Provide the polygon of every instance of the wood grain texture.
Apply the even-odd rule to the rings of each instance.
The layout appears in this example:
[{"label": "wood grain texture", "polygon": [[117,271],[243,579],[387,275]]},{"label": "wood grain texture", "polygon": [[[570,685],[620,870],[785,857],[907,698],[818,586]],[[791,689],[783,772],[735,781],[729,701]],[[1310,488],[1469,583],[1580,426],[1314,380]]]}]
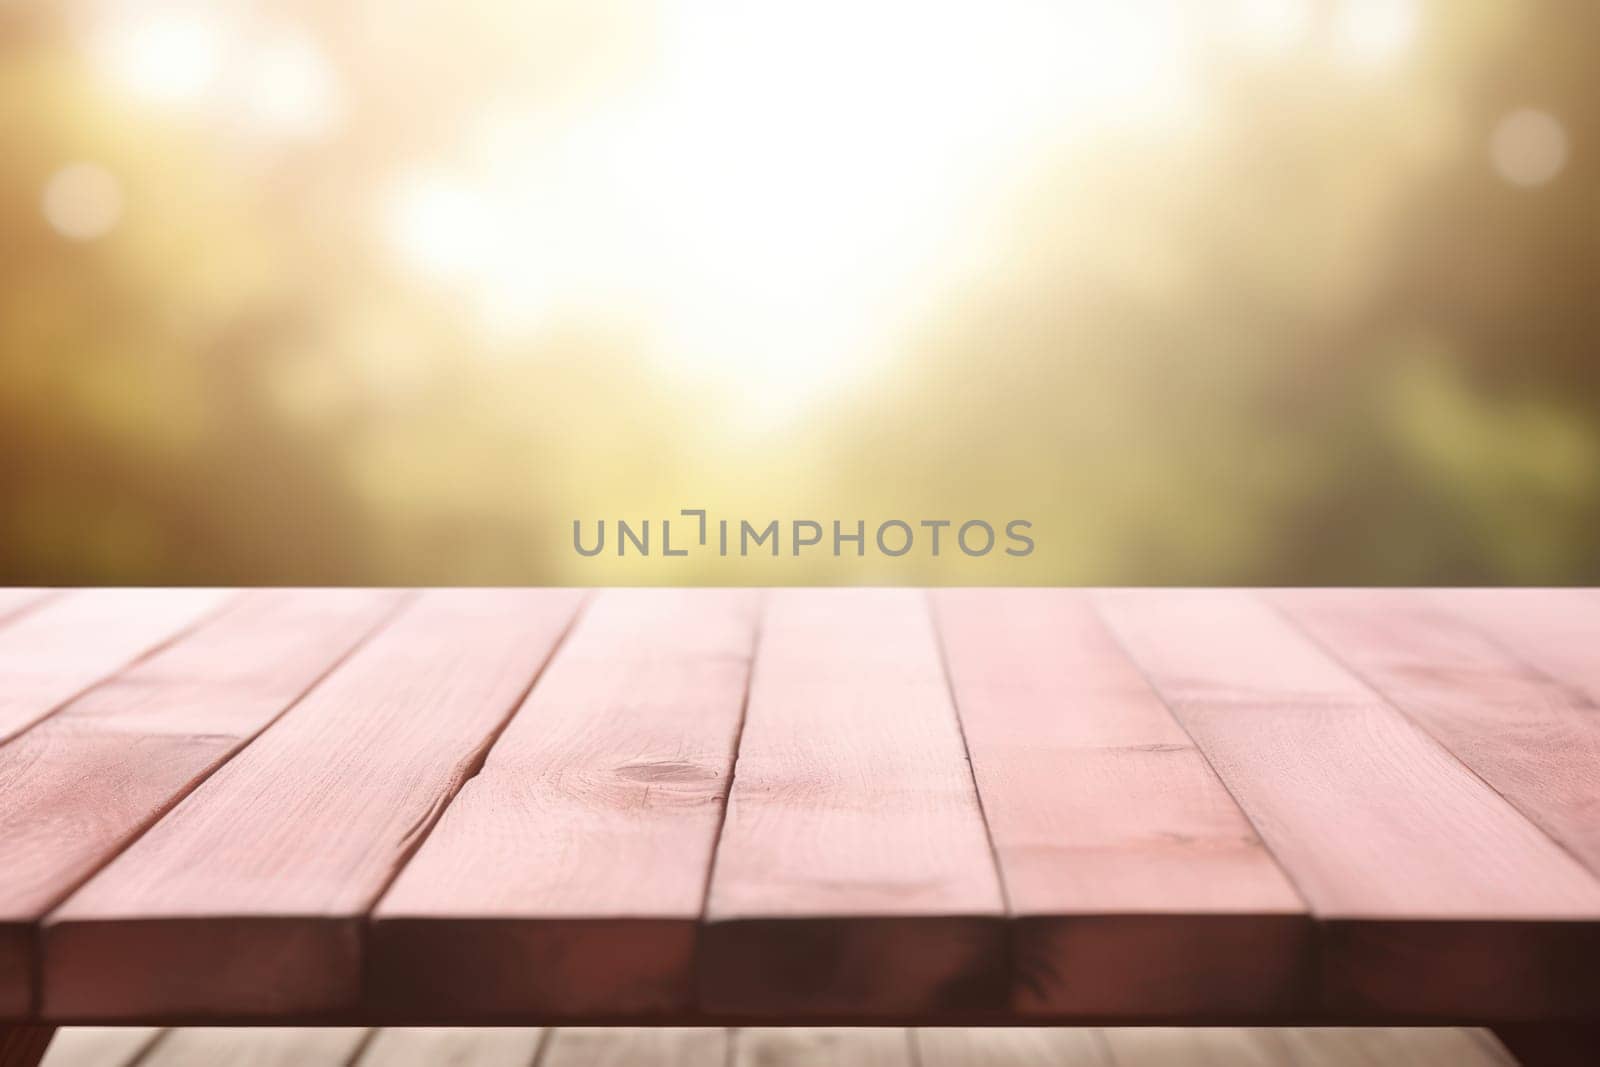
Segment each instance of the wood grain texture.
[{"label": "wood grain texture", "polygon": [[[1439,604],[1432,592],[1396,590],[1310,590],[1279,593],[1274,598],[1311,636],[1403,711],[1531,820],[1585,863],[1591,872],[1600,873],[1600,707],[1582,691],[1531,668]],[[1582,608],[1600,623],[1600,596],[1591,603],[1568,604],[1572,610],[1551,617],[1582,626]],[[1590,657],[1600,661],[1600,643]]]},{"label": "wood grain texture", "polygon": [[773,1012],[798,1020],[809,1013],[845,1017],[1000,1008],[1005,1000],[1003,901],[925,599],[909,590],[786,590],[771,594],[765,611],[736,771],[713,872],[701,956],[701,1005],[708,1011],[745,1015]]},{"label": "wood grain texture", "polygon": [[354,1067],[533,1067],[544,1039],[545,1031],[533,1028],[387,1028],[377,1031],[364,1049]]},{"label": "wood grain texture", "polygon": [[1312,970],[1311,929],[1305,907],[1203,756],[1076,590],[942,590],[933,597],[955,697],[1013,917],[1013,1005],[1019,1012],[1104,1018],[1287,1012],[1306,1003]]},{"label": "wood grain texture", "polygon": [[1176,1028],[1130,1028],[1107,1029],[1101,1032],[1114,1067],[1307,1067],[1290,1054],[1280,1030],[1219,1027],[1204,1029]]},{"label": "wood grain texture", "polygon": [[1105,1030],[1104,1035],[1117,1067],[1399,1067],[1516,1067],[1483,1032],[1449,1028],[1375,1029],[1368,1028],[1202,1029],[1165,1028]]},{"label": "wood grain texture", "polygon": [[140,1027],[70,1027],[59,1029],[42,1062],[43,1067],[132,1067],[163,1032],[158,1028]]},{"label": "wood grain texture", "polygon": [[1600,658],[1595,651],[1600,645],[1600,589],[1456,589],[1430,591],[1428,598],[1459,617],[1469,621],[1515,657],[1575,690],[1592,703],[1600,703]]},{"label": "wood grain texture", "polygon": [[811,1067],[816,1064],[831,1067],[912,1067],[914,1058],[909,1031],[897,1028],[745,1028],[734,1032],[732,1067]]},{"label": "wood grain texture", "polygon": [[[386,591],[71,591],[9,600],[0,589],[0,702],[32,723],[0,746],[0,1018],[28,1022],[706,1021],[817,1025],[951,1021],[1317,1019],[1533,1025],[1584,1063],[1600,1016],[1600,594],[1590,590],[1277,592],[793,590],[770,594],[673,590],[602,593],[568,636],[585,595],[576,591],[433,591],[404,607]],[[1237,1036],[1221,1031],[1172,1045],[1200,1064],[1217,1051],[1243,1064],[1263,1048],[1283,1063],[1465,1062],[1495,1045],[1478,1032],[1434,1046],[1365,1031]],[[539,1055],[583,1062],[686,1062],[733,1053],[723,1032],[682,1037],[550,1032]],[[347,1049],[377,1063],[528,1051],[518,1035],[396,1032]],[[151,1050],[201,1063],[229,1047],[171,1034]],[[1027,1043],[1019,1035],[943,1039],[1002,1061]],[[939,1057],[940,1040],[891,1047],[880,1035],[875,1056]],[[793,1034],[747,1044],[780,1061],[806,1043]],[[1314,996],[1297,1000],[1306,957],[1316,960]]]},{"label": "wood grain texture", "polygon": [[278,1028],[244,1029],[220,1027],[178,1029],[167,1032],[139,1063],[139,1067],[242,1067],[346,1067],[357,1054],[368,1037],[368,1032],[361,1029],[335,1028]]},{"label": "wood grain texture", "polygon": [[0,1015],[20,1015],[33,1007],[34,925],[53,907],[317,681],[398,604],[398,594],[378,591],[264,591],[246,593],[216,618],[67,704],[62,710],[0,748]]},{"label": "wood grain texture", "polygon": [[563,1028],[552,1033],[537,1067],[725,1067],[728,1063],[728,1033],[721,1029],[695,1028]]},{"label": "wood grain texture", "polygon": [[1287,1028],[1277,1032],[1278,1043],[1288,1054],[1289,1062],[1299,1067],[1389,1067],[1394,1064],[1409,1067],[1516,1067],[1515,1063],[1486,1031],[1447,1027],[1429,1028],[1319,1028]]},{"label": "wood grain texture", "polygon": [[1322,923],[1323,995],[1327,1007],[1352,1021],[1388,1013],[1443,1019],[1562,1016],[1594,1010],[1600,995],[1592,937],[1600,910],[1600,882],[1443,748],[1249,593],[1222,591],[1122,591],[1099,596],[1110,625],[1208,757]]},{"label": "wood grain texture", "polygon": [[919,1067],[1114,1067],[1101,1030],[1086,1028],[1038,1028],[1028,1027],[948,1028],[928,1027],[912,1031]]},{"label": "wood grain texture", "polygon": [[21,732],[87,688],[127,666],[132,661],[169,640],[223,605],[234,594],[222,589],[99,589],[65,592],[0,626],[0,744]]},{"label": "wood grain texture", "polygon": [[[1515,1062],[1486,1031],[1445,1028],[1171,1029],[1112,1030],[999,1027],[868,1030],[771,1030],[728,1032],[717,1029],[386,1029],[373,1032],[363,1046],[359,1031],[230,1028],[200,1038],[195,1031],[173,1031],[165,1038],[183,1058],[175,1062],[217,1065],[286,1063],[285,1056],[304,1049],[313,1065],[356,1052],[354,1067],[561,1067],[848,1067],[914,1063],[924,1067],[1397,1067],[1515,1067]],[[163,1032],[151,1029],[61,1029],[44,1060],[45,1067],[128,1067]]]},{"label": "wood grain texture", "polygon": [[427,593],[52,914],[44,926],[44,1010],[47,1016],[105,1021],[264,1017],[348,1010],[358,1003],[361,989],[361,932],[365,915],[481,758],[566,629],[583,596],[572,590],[445,590]]},{"label": "wood grain texture", "polygon": [[692,1008],[695,940],[739,729],[759,608],[759,593],[716,590],[616,590],[599,595],[490,754],[375,911],[372,939],[372,1001],[386,1011],[426,1011],[434,1018],[490,1018],[522,1012],[557,1017],[683,1013]]}]

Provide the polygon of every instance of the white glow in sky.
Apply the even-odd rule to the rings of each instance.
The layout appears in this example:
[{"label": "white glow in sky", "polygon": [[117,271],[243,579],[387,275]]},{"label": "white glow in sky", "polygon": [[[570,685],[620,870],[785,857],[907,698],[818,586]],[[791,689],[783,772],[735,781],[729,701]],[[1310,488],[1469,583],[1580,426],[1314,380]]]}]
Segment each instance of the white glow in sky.
[{"label": "white glow in sky", "polygon": [[1229,36],[1250,48],[1266,51],[1278,51],[1293,47],[1305,41],[1311,33],[1315,14],[1313,0],[1234,0],[1229,10],[1228,21]]},{"label": "white glow in sky", "polygon": [[98,28],[92,48],[117,87],[142,99],[169,105],[195,100],[214,87],[223,69],[225,41],[220,24],[200,10],[159,10],[143,15],[131,10],[124,16],[110,18]]},{"label": "white glow in sky", "polygon": [[338,82],[328,62],[313,42],[299,35],[285,34],[261,47],[244,72],[244,100],[252,117],[272,131],[290,136],[314,138],[327,135],[337,126],[342,116]]},{"label": "white glow in sky", "polygon": [[567,307],[644,309],[663,363],[772,403],[798,404],[824,387],[842,385],[879,358],[914,305],[971,258],[973,237],[1018,167],[1092,131],[1184,120],[1193,104],[1180,6],[1175,0],[1137,0],[1125,4],[1024,0],[971,5],[825,0],[791,5],[724,0],[670,7],[658,56],[626,98],[562,123],[508,109],[488,117],[463,181],[446,189],[404,175],[386,220],[392,239],[410,265],[471,289],[498,332],[511,323],[536,333],[546,310]]},{"label": "white glow in sky", "polygon": [[398,253],[409,266],[423,273],[445,280],[460,280],[478,270],[495,247],[496,222],[487,203],[472,185],[447,176],[434,174],[411,175],[392,195],[386,206],[389,232]]},{"label": "white glow in sky", "polygon": [[345,117],[339,76],[315,40],[292,26],[263,21],[244,10],[197,4],[157,7],[131,3],[114,5],[93,24],[87,51],[114,92],[146,105],[201,118],[246,135],[312,140],[330,135]]},{"label": "white glow in sky", "polygon": [[1421,13],[1418,0],[1341,0],[1334,12],[1334,41],[1341,55],[1356,65],[1378,67],[1399,57],[1413,42],[1421,27]]}]

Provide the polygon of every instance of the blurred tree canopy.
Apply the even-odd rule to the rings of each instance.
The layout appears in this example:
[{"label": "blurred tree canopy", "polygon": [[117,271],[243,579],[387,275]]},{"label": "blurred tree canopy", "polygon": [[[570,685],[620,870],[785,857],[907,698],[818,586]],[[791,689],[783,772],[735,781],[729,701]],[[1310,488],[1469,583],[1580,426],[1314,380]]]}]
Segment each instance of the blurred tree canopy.
[{"label": "blurred tree canopy", "polygon": [[[266,144],[232,122],[156,108],[103,83],[88,38],[103,5],[14,3],[0,7],[0,571],[7,583],[448,583],[900,581],[1053,584],[1600,583],[1600,204],[1595,145],[1600,142],[1600,5],[1476,0],[1428,5],[1405,61],[1382,77],[1341,77],[1315,45],[1260,59],[1218,53],[1204,64],[1208,119],[1177,133],[1117,129],[1047,149],[1016,172],[1003,208],[976,222],[988,249],[977,267],[933,284],[884,360],[786,418],[747,426],[748,396],[650,357],[646,328],[626,304],[554,315],[536,331],[505,337],[485,328],[462,291],[406,272],[368,221],[392,171],[458,142],[480,100],[512,81],[533,115],[547,97],[586,103],[665,32],[653,5],[534,6],[529,38],[505,33],[506,6],[478,0],[454,15],[385,20],[376,4],[268,5],[265,17],[301,26],[339,72],[341,124],[331,135]],[[1040,548],[1031,559],[579,560],[569,546],[572,519],[668,517],[687,506],[753,519],[1031,518]],[[1522,107],[1558,117],[1566,142],[1558,175],[1534,188],[1508,182],[1489,156],[1496,125]],[[83,160],[115,176],[121,204],[114,228],[90,241],[65,237],[40,204],[63,167]]]}]

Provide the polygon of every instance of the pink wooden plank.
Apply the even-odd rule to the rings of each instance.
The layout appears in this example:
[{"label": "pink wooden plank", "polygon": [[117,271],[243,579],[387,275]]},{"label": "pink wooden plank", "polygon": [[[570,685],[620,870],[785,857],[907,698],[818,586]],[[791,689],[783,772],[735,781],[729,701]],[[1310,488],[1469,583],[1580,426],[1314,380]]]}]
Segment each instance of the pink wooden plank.
[{"label": "pink wooden plank", "polygon": [[1082,593],[1068,590],[941,590],[934,599],[954,692],[1013,916],[1014,1007],[1054,1016],[1155,1017],[1209,1012],[1240,1016],[1288,1012],[1304,1005],[1312,972],[1311,930],[1304,905],[1197,748],[1103,626]]},{"label": "pink wooden plank", "polygon": [[1230,1027],[1178,1028],[1120,1028],[1103,1030],[1104,1046],[1115,1067],[1517,1067],[1483,1032],[1443,1027],[1385,1028],[1313,1027],[1236,1029]]},{"label": "pink wooden plank", "polygon": [[388,1028],[377,1031],[352,1067],[532,1067],[536,1064],[548,1067],[547,1061],[539,1060],[541,1047],[547,1039],[545,1030],[534,1028],[499,1028],[478,1026],[467,1028]]},{"label": "pink wooden plank", "polygon": [[398,594],[368,591],[267,591],[245,593],[218,617],[77,699],[0,749],[0,1016],[30,1010],[35,972],[34,926],[48,911],[298,697],[398,604]]},{"label": "pink wooden plank", "polygon": [[352,1008],[360,994],[361,934],[365,915],[481,758],[566,629],[583,595],[569,590],[446,590],[427,593],[52,914],[44,926],[44,1012],[51,1017],[106,1021],[304,1016]]},{"label": "pink wooden plank", "polygon": [[864,1016],[1000,1006],[1004,998],[1002,901],[996,873],[924,597],[908,590],[786,590],[772,594],[763,621],[746,718],[727,814],[715,861],[701,951],[702,1005],[707,1011],[737,1014]]},{"label": "pink wooden plank", "polygon": [[1470,623],[1512,655],[1573,690],[1591,703],[1600,704],[1600,607],[1600,589],[1457,589],[1429,591],[1428,599]]},{"label": "pink wooden plank", "polygon": [[8,587],[0,589],[0,626],[19,617],[29,610],[40,606],[53,595],[53,591],[42,588]]},{"label": "pink wooden plank", "polygon": [[919,1067],[1237,1067],[1229,1061],[1221,1064],[1175,1056],[1165,1061],[1114,1061],[1106,1047],[1102,1031],[1079,1027],[1039,1027],[1003,1026],[976,1028],[956,1028],[929,1026],[912,1031]]},{"label": "pink wooden plank", "polygon": [[745,590],[621,590],[603,593],[587,613],[491,752],[482,772],[469,783],[375,911],[371,972],[379,1011],[466,1019],[524,1012],[558,1016],[639,1016],[689,1010],[693,993],[693,950],[745,696],[760,595]]},{"label": "pink wooden plank", "polygon": [[[1534,822],[1596,872],[1600,874],[1600,707],[1583,691],[1533,669],[1448,610],[1431,591],[1379,590],[1307,590],[1279,593],[1275,598],[1311,635],[1415,721]],[[1541,592],[1546,608],[1533,614],[1541,647],[1558,647],[1587,624],[1596,638],[1586,662],[1600,681],[1600,599],[1552,598]],[[1485,599],[1501,606],[1488,621],[1493,629],[1531,606],[1521,590]]]},{"label": "pink wooden plank", "polygon": [[898,1028],[859,1027],[855,1028],[745,1027],[733,1032],[731,1067],[874,1067],[913,1067],[915,1061],[910,1031]]},{"label": "pink wooden plank", "polygon": [[721,1029],[705,1028],[629,1027],[581,1028],[564,1027],[550,1032],[537,1067],[733,1067],[729,1054],[729,1033]]},{"label": "pink wooden plank", "polygon": [[164,1031],[158,1028],[140,1027],[74,1027],[59,1029],[51,1043],[42,1067],[138,1067],[142,1058]]},{"label": "pink wooden plank", "polygon": [[304,1067],[348,1067],[368,1039],[368,1032],[360,1029],[324,1027],[314,1028],[272,1028],[187,1027],[166,1032],[138,1062],[137,1067]]},{"label": "pink wooden plank", "polygon": [[1600,882],[1450,754],[1250,593],[1225,591],[1126,591],[1103,594],[1099,600],[1113,629],[1195,739],[1321,920],[1323,928],[1324,995],[1331,1008],[1359,1018],[1362,1014],[1494,1018],[1588,1012],[1600,1001],[1594,953],[1585,960],[1571,946],[1592,942],[1600,912]]},{"label": "pink wooden plank", "polygon": [[192,626],[225,603],[234,594],[223,589],[104,589],[73,591],[51,599],[0,627],[0,744],[19,733],[79,693]]}]

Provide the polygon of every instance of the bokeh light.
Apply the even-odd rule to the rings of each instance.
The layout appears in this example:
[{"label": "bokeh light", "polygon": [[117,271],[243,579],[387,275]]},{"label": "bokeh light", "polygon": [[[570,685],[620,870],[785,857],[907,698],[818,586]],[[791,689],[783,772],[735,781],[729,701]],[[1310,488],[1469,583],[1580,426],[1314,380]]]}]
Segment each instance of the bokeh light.
[{"label": "bokeh light", "polygon": [[1367,65],[1376,65],[1391,61],[1402,55],[1413,42],[1421,28],[1421,13],[1419,0],[1343,0],[1334,7],[1335,36],[1341,53],[1356,63]]},{"label": "bokeh light", "polygon": [[1507,181],[1515,185],[1530,187],[1543,185],[1554,179],[1565,166],[1568,153],[1567,135],[1557,118],[1539,110],[1524,108],[1508,114],[1495,125],[1490,142],[1490,155],[1496,171]]},{"label": "bokeh light", "polygon": [[314,138],[327,136],[336,129],[343,116],[337,77],[316,45],[299,35],[284,35],[260,50],[247,72],[246,102],[252,115],[271,130],[288,136]]},{"label": "bokeh light", "polygon": [[58,234],[75,241],[89,241],[102,237],[115,227],[123,212],[123,192],[117,179],[103,168],[92,163],[74,163],[64,167],[51,176],[43,191],[41,207],[46,220]]}]

